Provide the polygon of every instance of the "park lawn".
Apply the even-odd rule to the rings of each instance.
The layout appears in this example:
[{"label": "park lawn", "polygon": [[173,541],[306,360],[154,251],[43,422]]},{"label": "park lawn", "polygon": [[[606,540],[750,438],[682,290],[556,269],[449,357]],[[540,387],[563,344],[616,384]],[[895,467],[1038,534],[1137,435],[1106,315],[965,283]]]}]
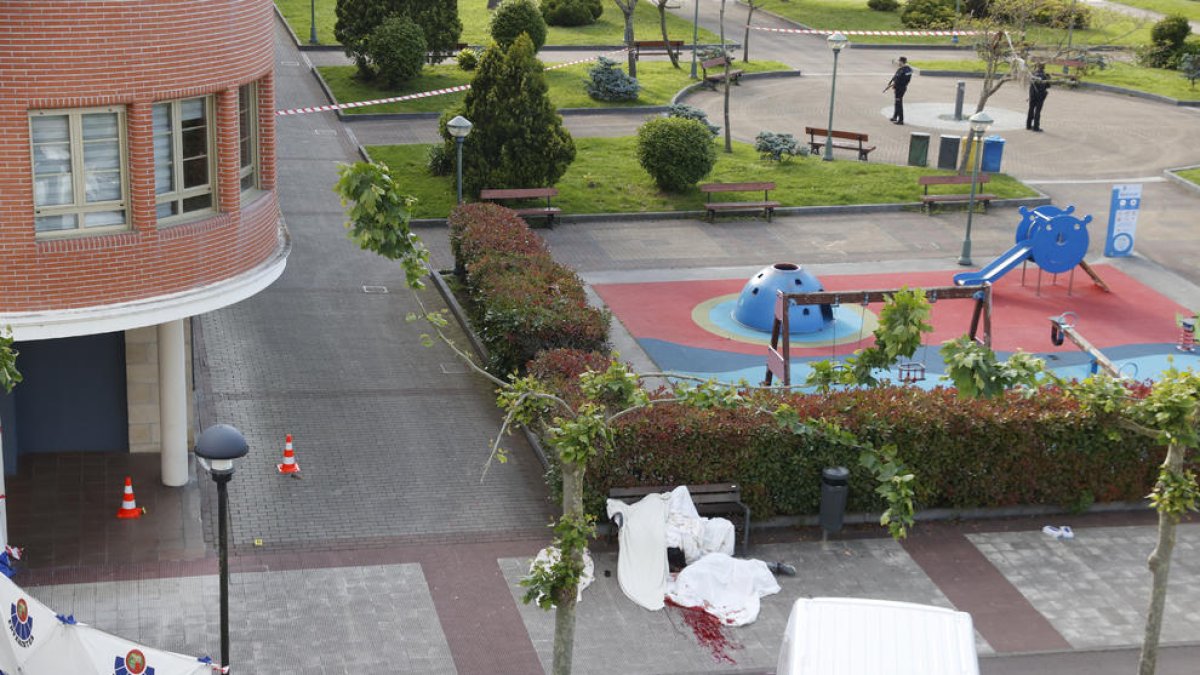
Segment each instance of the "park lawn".
[{"label": "park lawn", "polygon": [[[716,167],[701,182],[775,181],[777,189],[770,194],[784,206],[804,206],[918,202],[921,192],[916,179],[922,175],[952,173],[926,168],[862,162],[849,159],[825,163],[815,156],[798,158],[782,163],[761,160],[750,144],[735,142],[733,155],[723,153],[719,137]],[[577,157],[557,186],[560,192],[553,202],[566,214],[702,211],[705,198],[697,188],[678,194],[661,192],[636,161],[636,138],[576,138]],[[444,218],[455,203],[455,176],[433,177],[425,169],[429,144],[368,147],[371,157],[388,165],[403,191],[418,197],[414,218]],[[1007,175],[995,174],[987,190],[1001,198],[1037,196],[1034,191]],[[463,152],[470,152],[469,136]]]},{"label": "park lawn", "polygon": [[1195,184],[1200,185],[1200,167],[1180,171],[1176,171],[1176,175]]},{"label": "park lawn", "polygon": [[[687,63],[681,61],[681,69],[674,69],[667,60],[638,62],[639,82],[642,88],[637,101],[605,102],[592,100],[586,93],[585,82],[587,72],[594,62],[583,63],[545,72],[551,100],[557,108],[606,108],[665,105],[682,89],[692,83]],[[424,68],[421,76],[399,89],[388,89],[355,79],[355,66],[332,66],[318,68],[339,103],[378,99],[469,84],[473,75],[451,63]],[[346,114],[383,113],[439,112],[453,107],[464,99],[465,91],[407,101],[348,109]],[[750,72],[790,70],[785,64],[771,61],[753,61],[749,63],[737,63],[735,67]]]},{"label": "park lawn", "polygon": [[[856,30],[909,30],[901,23],[899,11],[881,12],[869,9],[862,0],[792,0],[786,4],[774,3],[767,5],[766,10],[817,29]],[[1076,45],[1138,45],[1149,41],[1149,24],[1115,12],[1091,7],[1094,28],[1074,31],[1071,42]],[[868,36],[850,35],[851,43],[913,45],[950,43],[951,38],[943,37]],[[1065,30],[1034,27],[1029,32],[1030,39],[1042,44],[1065,43]],[[964,36],[959,38],[961,44],[970,44],[971,36]]]},{"label": "park lawn", "polygon": [[1159,13],[1165,15],[1182,15],[1193,21],[1200,21],[1200,3],[1193,0],[1120,0],[1120,4],[1131,6]]},{"label": "park lawn", "polygon": [[[1091,69],[1083,81],[1119,87],[1189,101],[1200,100],[1200,89],[1193,88],[1188,81],[1179,71],[1151,68],[1120,62],[1116,62],[1103,69]],[[984,63],[979,60],[923,60],[910,62],[914,67],[924,70],[941,70],[957,72],[984,72]]]},{"label": "park lawn", "polygon": [[[618,45],[624,42],[624,18],[613,3],[605,1],[603,14],[594,25],[579,27],[549,27],[546,45]],[[458,0],[459,17],[463,24],[460,42],[486,46],[492,42],[488,29],[491,13],[487,8],[487,0]],[[304,44],[308,42],[311,26],[312,0],[274,0],[289,25]],[[657,10],[645,1],[636,6],[634,27],[635,38],[645,40],[661,40],[661,32]],[[337,44],[334,34],[336,0],[315,0],[318,38],[323,45]],[[682,40],[690,44],[693,32],[692,23],[668,13],[667,18],[668,35],[673,39]],[[719,36],[701,27],[698,37],[701,43],[719,43]]]}]

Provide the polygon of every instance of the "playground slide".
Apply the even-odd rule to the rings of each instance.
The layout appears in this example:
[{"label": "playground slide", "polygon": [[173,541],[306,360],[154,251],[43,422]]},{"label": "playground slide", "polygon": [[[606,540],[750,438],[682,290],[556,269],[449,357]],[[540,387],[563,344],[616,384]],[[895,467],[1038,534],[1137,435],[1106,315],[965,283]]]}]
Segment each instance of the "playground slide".
[{"label": "playground slide", "polygon": [[1017,244],[977,272],[965,272],[954,275],[953,280],[956,286],[980,285],[986,282],[993,282],[998,279],[1024,261],[1029,258],[1032,251],[1032,244],[1028,239]]}]

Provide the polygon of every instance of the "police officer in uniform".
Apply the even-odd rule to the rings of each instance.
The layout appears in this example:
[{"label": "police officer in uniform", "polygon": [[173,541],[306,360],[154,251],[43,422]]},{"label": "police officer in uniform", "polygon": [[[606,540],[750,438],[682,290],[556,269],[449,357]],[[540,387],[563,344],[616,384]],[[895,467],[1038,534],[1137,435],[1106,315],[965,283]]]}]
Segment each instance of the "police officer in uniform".
[{"label": "police officer in uniform", "polygon": [[903,98],[905,94],[913,73],[912,69],[907,63],[907,58],[902,56],[899,59],[900,66],[887,85],[884,90],[885,93],[890,89],[894,90],[894,111],[891,120],[894,124],[904,125]]},{"label": "police officer in uniform", "polygon": [[1045,64],[1038,64],[1031,75],[1029,90],[1029,99],[1026,126],[1027,130],[1041,132],[1040,119],[1042,110],[1050,84],[1050,78],[1045,72]]}]

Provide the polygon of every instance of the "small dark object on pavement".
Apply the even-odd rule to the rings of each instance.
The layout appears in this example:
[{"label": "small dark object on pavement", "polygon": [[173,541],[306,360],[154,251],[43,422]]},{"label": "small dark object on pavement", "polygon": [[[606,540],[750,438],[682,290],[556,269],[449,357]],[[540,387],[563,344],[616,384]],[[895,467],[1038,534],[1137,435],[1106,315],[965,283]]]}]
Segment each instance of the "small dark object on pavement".
[{"label": "small dark object on pavement", "polygon": [[796,576],[797,572],[796,568],[793,565],[780,561],[767,563],[769,569],[774,575],[791,576]]}]

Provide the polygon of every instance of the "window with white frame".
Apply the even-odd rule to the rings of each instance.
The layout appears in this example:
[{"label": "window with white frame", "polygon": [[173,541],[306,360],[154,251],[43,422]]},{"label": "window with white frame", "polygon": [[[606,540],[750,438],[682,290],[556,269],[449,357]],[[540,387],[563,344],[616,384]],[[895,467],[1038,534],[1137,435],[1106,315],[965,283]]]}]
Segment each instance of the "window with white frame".
[{"label": "window with white frame", "polygon": [[214,167],[212,120],[213,103],[210,96],[158,103],[153,106],[153,139],[155,170],[156,213],[160,221],[198,212],[211,211],[214,207],[213,183]]},{"label": "window with white frame", "polygon": [[242,193],[257,188],[258,146],[258,122],[257,87],[252,83],[239,87],[239,134],[240,168],[239,173]]},{"label": "window with white frame", "polygon": [[30,115],[31,145],[33,166],[35,231],[39,233],[126,228],[128,221],[125,176],[124,110],[117,107],[72,110],[31,111]]}]

